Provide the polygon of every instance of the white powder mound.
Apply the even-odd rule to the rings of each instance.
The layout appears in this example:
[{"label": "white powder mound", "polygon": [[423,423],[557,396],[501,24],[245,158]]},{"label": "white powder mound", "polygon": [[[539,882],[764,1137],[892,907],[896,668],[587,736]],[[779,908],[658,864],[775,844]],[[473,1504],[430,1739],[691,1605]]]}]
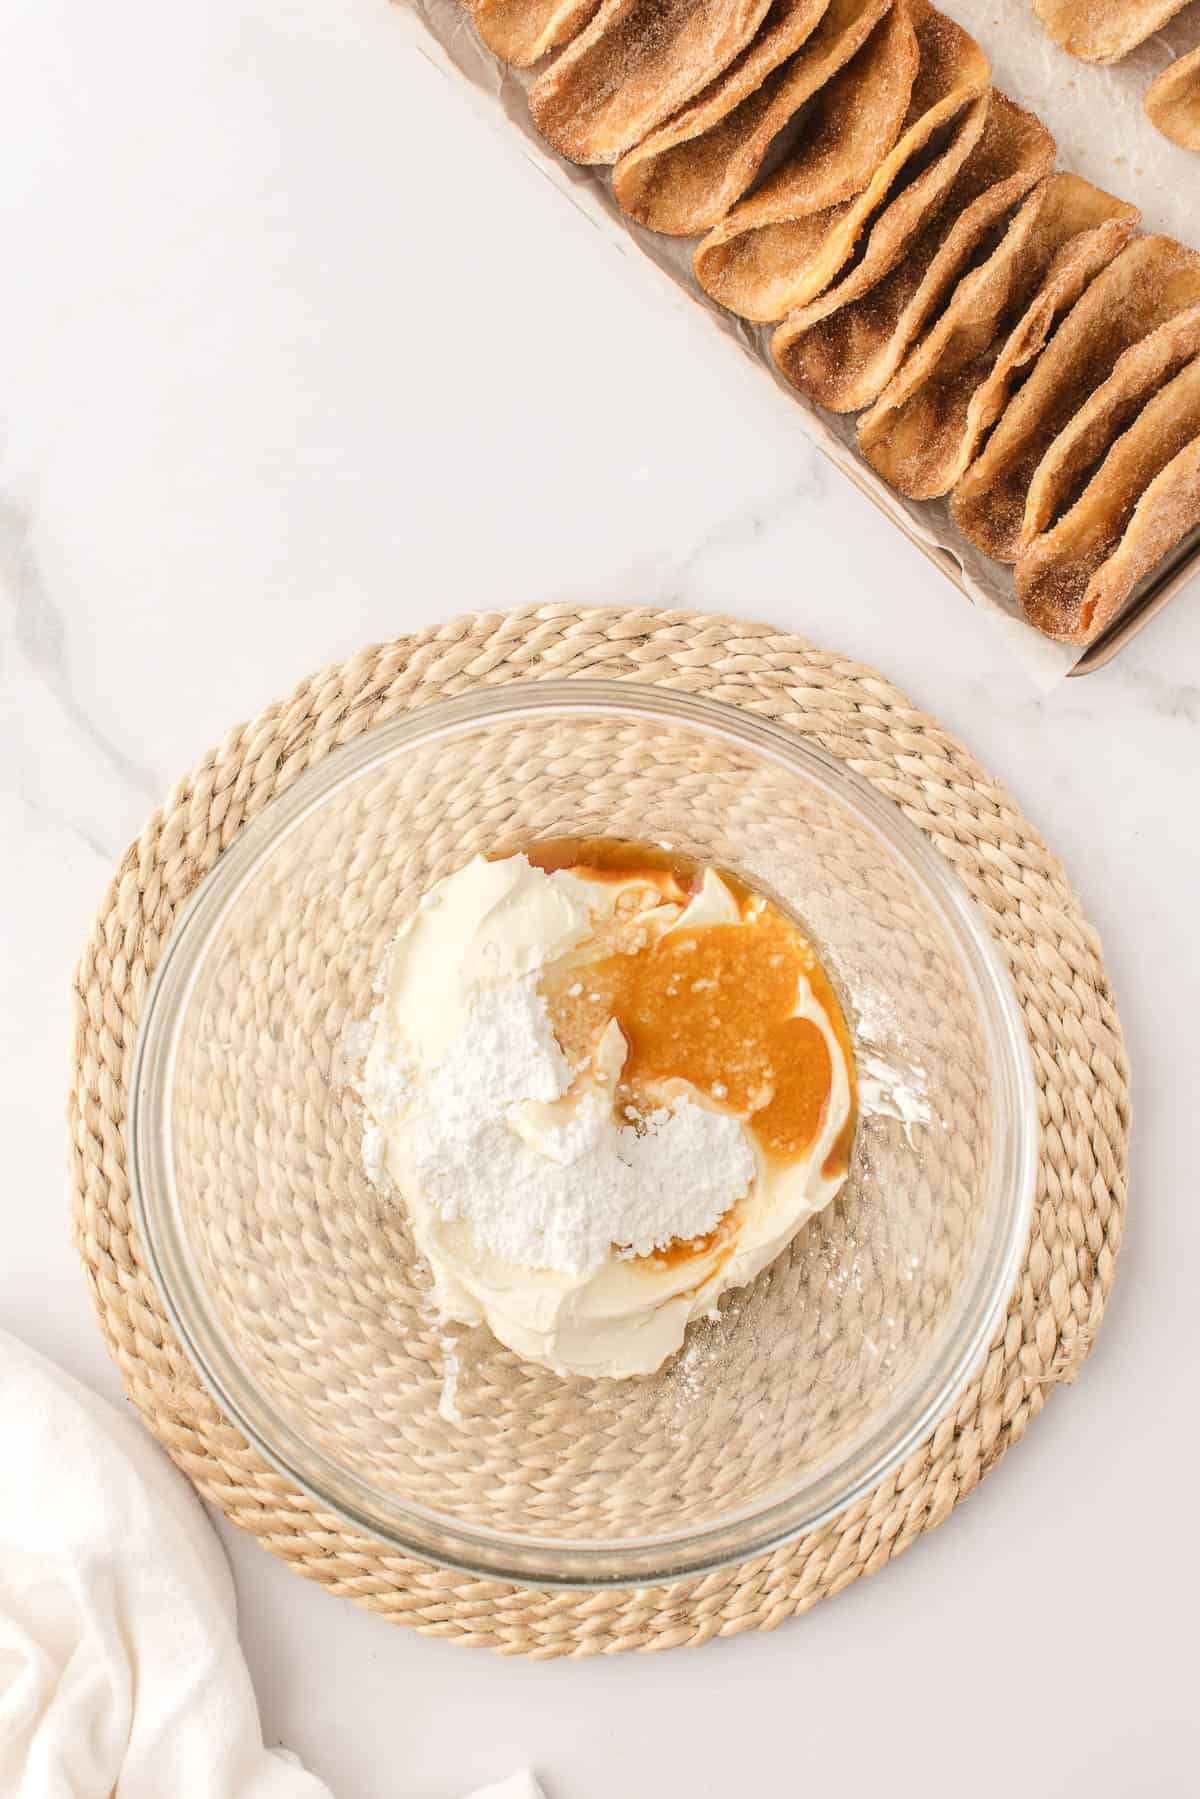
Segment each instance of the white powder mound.
[{"label": "white powder mound", "polygon": [[536,977],[527,977],[504,987],[483,991],[475,996],[466,1023],[445,1058],[423,1085],[423,1104],[432,1116],[425,1123],[447,1141],[469,1135],[482,1124],[505,1115],[508,1108],[526,1100],[551,1102],[566,1092],[572,1073],[553,1033],[544,1000],[536,988]]},{"label": "white powder mound", "polygon": [[631,1123],[616,1119],[608,1091],[577,1085],[552,1031],[544,1001],[532,977],[476,996],[466,1025],[438,1066],[421,1079],[394,1059],[376,1068],[364,1095],[373,1112],[396,1107],[390,1126],[408,1177],[442,1219],[467,1223],[480,1247],[514,1265],[580,1274],[600,1265],[617,1245],[626,1254],[642,1256],[673,1241],[704,1236],[748,1189],[755,1173],[755,1156],[739,1121],[682,1097]]}]

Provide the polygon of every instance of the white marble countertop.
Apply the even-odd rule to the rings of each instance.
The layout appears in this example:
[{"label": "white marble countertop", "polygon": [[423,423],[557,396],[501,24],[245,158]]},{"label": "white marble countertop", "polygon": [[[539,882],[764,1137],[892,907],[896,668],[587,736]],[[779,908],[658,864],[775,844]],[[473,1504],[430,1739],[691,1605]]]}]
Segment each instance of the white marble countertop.
[{"label": "white marble countertop", "polygon": [[0,295],[0,802],[3,842],[0,1320],[106,1394],[118,1394],[68,1239],[63,1119],[72,963],[115,858],[171,781],[228,728],[316,666],[466,607],[558,599],[677,604],[756,615],[873,662],[964,738],[1013,791],[1064,859],[1103,937],[1134,1062],[1136,1115],[1129,1231],[1107,1324],[1081,1382],[1056,1396],[1025,1442],[943,1528],[889,1570],[779,1631],[664,1656],[535,1666],[420,1638],[325,1595],[223,1524],[269,1739],[295,1747],[343,1799],[442,1799],[531,1758],[554,1799],[764,1793],[1177,1796],[1193,1790],[1191,1614],[1199,1598],[1190,1514],[1199,1464],[1186,1393],[1200,1347],[1196,994],[1200,993],[1200,590],[1176,604],[1108,671],[1038,697],[976,614],[808,446],[785,401],[687,305],[631,279],[628,264],[416,55],[378,0],[216,0],[184,9],[139,0],[11,0],[0,84],[0,210],[7,271]]}]

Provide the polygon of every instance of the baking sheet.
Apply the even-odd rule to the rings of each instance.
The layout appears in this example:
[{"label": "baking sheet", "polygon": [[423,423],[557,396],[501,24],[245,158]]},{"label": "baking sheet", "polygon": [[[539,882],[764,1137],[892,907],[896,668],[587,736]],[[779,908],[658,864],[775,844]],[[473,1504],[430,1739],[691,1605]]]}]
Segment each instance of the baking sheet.
[{"label": "baking sheet", "polygon": [[[1069,672],[1085,650],[1045,638],[1019,615],[1010,570],[984,556],[960,534],[943,501],[909,502],[885,484],[858,453],[853,419],[819,411],[782,380],[769,356],[770,327],[757,327],[725,311],[706,295],[691,275],[693,240],[671,238],[647,231],[627,218],[613,199],[608,170],[578,167],[562,159],[543,142],[531,122],[524,97],[533,75],[504,67],[478,39],[459,0],[399,0],[412,21],[415,41],[447,76],[463,79],[492,116],[510,119],[535,164],[623,251],[633,241],[651,263],[686,291],[788,396],[810,438],[911,537],[935,559],[953,558],[968,594],[1006,641],[1013,656],[1040,688],[1047,691]],[[1168,232],[1191,244],[1200,239],[1200,159],[1161,136],[1143,115],[1142,98],[1155,73],[1200,40],[1200,5],[1190,7],[1121,64],[1103,68],[1080,63],[1053,45],[1024,0],[951,0],[947,10],[975,36],[992,62],[994,84],[1037,112],[1059,141],[1059,163],[1142,208],[1143,229]]]}]

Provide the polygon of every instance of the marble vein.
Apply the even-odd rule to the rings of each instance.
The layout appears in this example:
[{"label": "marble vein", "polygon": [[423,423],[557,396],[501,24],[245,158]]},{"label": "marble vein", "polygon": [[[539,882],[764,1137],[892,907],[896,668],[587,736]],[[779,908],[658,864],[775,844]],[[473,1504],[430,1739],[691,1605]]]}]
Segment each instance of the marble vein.
[{"label": "marble vein", "polygon": [[52,696],[64,717],[104,760],[111,770],[143,799],[155,802],[162,786],[151,769],[131,757],[110,738],[82,704],[73,688],[65,618],[40,576],[33,551],[28,514],[13,501],[0,497],[0,584],[11,606],[13,640],[20,655]]}]

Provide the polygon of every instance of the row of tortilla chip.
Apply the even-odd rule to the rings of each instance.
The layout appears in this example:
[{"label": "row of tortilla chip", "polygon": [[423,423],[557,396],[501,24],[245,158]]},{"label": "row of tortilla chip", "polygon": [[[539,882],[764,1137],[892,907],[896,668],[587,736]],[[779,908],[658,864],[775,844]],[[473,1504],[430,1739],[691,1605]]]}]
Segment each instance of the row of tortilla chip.
[{"label": "row of tortilla chip", "polygon": [[478,29],[500,56],[526,65],[567,44],[530,86],[530,112],[547,141],[572,161],[612,164],[614,195],[630,217],[661,233],[700,237],[693,263],[701,287],[743,318],[776,325],[771,352],[787,380],[810,399],[837,412],[856,411],[862,453],[897,489],[915,499],[948,495],[959,528],[994,557],[1016,563],[1016,589],[1029,619],[1051,635],[1088,642],[1120,611],[1135,584],[1200,518],[1200,416],[1192,397],[1200,372],[1200,257],[1166,238],[1134,238],[1138,211],[1070,173],[1054,173],[1055,140],[1035,116],[990,87],[990,64],[968,33],[924,0],[469,0]]}]

